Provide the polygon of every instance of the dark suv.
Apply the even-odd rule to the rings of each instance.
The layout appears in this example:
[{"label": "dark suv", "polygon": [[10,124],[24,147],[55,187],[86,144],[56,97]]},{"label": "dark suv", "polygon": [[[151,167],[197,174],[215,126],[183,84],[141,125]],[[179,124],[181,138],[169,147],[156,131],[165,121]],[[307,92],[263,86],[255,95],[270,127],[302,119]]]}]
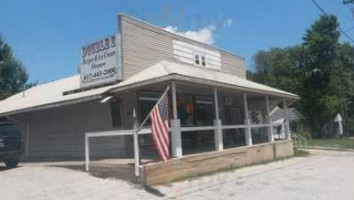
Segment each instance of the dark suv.
[{"label": "dark suv", "polygon": [[22,145],[21,135],[20,132],[12,122],[0,122],[0,162],[5,162],[7,168],[11,168],[16,167],[23,152]]}]

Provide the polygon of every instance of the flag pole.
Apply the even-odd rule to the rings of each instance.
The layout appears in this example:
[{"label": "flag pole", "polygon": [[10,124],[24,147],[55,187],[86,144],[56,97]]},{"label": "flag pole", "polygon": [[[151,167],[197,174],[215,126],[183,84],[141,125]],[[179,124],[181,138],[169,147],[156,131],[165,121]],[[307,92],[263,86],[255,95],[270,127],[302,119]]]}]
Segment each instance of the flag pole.
[{"label": "flag pole", "polygon": [[134,124],[134,128],[135,130],[133,134],[134,145],[134,149],[135,167],[135,175],[138,176],[140,175],[140,168],[139,170],[140,162],[140,147],[139,142],[138,133],[146,122],[150,115],[152,111],[161,101],[164,96],[168,91],[169,90],[169,86],[168,85],[166,89],[164,92],[153,108],[151,109],[149,113],[144,120],[140,125],[141,126],[137,126],[138,124],[137,122],[136,124],[137,118],[135,108],[134,108],[133,112]]},{"label": "flag pole", "polygon": [[[137,131],[134,131],[133,135],[134,151],[135,170],[135,175],[138,176],[140,175],[140,169],[139,171],[140,161],[140,149],[138,133]],[[135,107],[133,110],[133,123],[134,129],[136,128],[138,124],[137,121],[137,117]]]},{"label": "flag pole", "polygon": [[136,132],[140,131],[141,129],[144,125],[148,119],[151,113],[154,109],[161,101],[164,96],[168,91],[170,88],[168,85],[164,92],[161,96],[160,98],[154,106],[150,111],[139,127],[137,128]]}]

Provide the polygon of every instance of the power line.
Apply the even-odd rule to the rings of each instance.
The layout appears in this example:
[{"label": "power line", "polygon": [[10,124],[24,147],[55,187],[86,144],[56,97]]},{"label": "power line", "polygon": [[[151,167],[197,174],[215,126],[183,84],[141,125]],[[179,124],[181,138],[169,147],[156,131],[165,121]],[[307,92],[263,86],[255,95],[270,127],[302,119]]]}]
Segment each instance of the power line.
[{"label": "power line", "polygon": [[[324,15],[328,16],[327,12],[314,0],[311,0],[311,1]],[[345,36],[353,43],[354,43],[354,40],[342,29],[339,25],[338,27],[339,31]],[[348,2],[350,2],[349,0]],[[346,3],[345,1],[344,3]]]}]

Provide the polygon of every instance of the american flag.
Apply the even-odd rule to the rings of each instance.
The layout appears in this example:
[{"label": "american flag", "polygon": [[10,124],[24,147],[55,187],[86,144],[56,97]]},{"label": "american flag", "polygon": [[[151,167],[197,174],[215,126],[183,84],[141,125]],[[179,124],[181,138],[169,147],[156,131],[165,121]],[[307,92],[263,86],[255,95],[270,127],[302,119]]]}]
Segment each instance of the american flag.
[{"label": "american flag", "polygon": [[169,133],[168,116],[169,116],[168,112],[168,97],[166,92],[161,98],[161,99],[151,112],[150,116],[152,136],[154,145],[161,159],[165,161],[169,158],[169,138],[168,131]]}]

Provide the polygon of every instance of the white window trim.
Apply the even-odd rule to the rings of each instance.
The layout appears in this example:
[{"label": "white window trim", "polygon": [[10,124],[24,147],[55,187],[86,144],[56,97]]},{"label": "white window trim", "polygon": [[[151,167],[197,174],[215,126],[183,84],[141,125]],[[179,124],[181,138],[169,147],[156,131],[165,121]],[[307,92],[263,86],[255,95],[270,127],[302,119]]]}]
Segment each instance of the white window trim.
[{"label": "white window trim", "polygon": [[[200,66],[201,63],[200,54],[199,54],[195,52],[194,55],[194,65]],[[198,59],[196,59],[197,55],[198,57]],[[196,61],[198,60],[198,64]]]},{"label": "white window trim", "polygon": [[[208,62],[207,55],[204,53],[194,51],[194,65],[198,66],[207,67],[208,67]],[[202,57],[204,57],[205,63],[205,65],[202,64]],[[198,58],[199,64],[196,63],[196,56],[198,56]]]},{"label": "white window trim", "polygon": [[[208,66],[207,62],[208,64],[207,59],[206,55],[201,55],[201,66],[208,67]],[[205,65],[203,65],[203,59],[202,59],[204,56],[204,61]]]}]

